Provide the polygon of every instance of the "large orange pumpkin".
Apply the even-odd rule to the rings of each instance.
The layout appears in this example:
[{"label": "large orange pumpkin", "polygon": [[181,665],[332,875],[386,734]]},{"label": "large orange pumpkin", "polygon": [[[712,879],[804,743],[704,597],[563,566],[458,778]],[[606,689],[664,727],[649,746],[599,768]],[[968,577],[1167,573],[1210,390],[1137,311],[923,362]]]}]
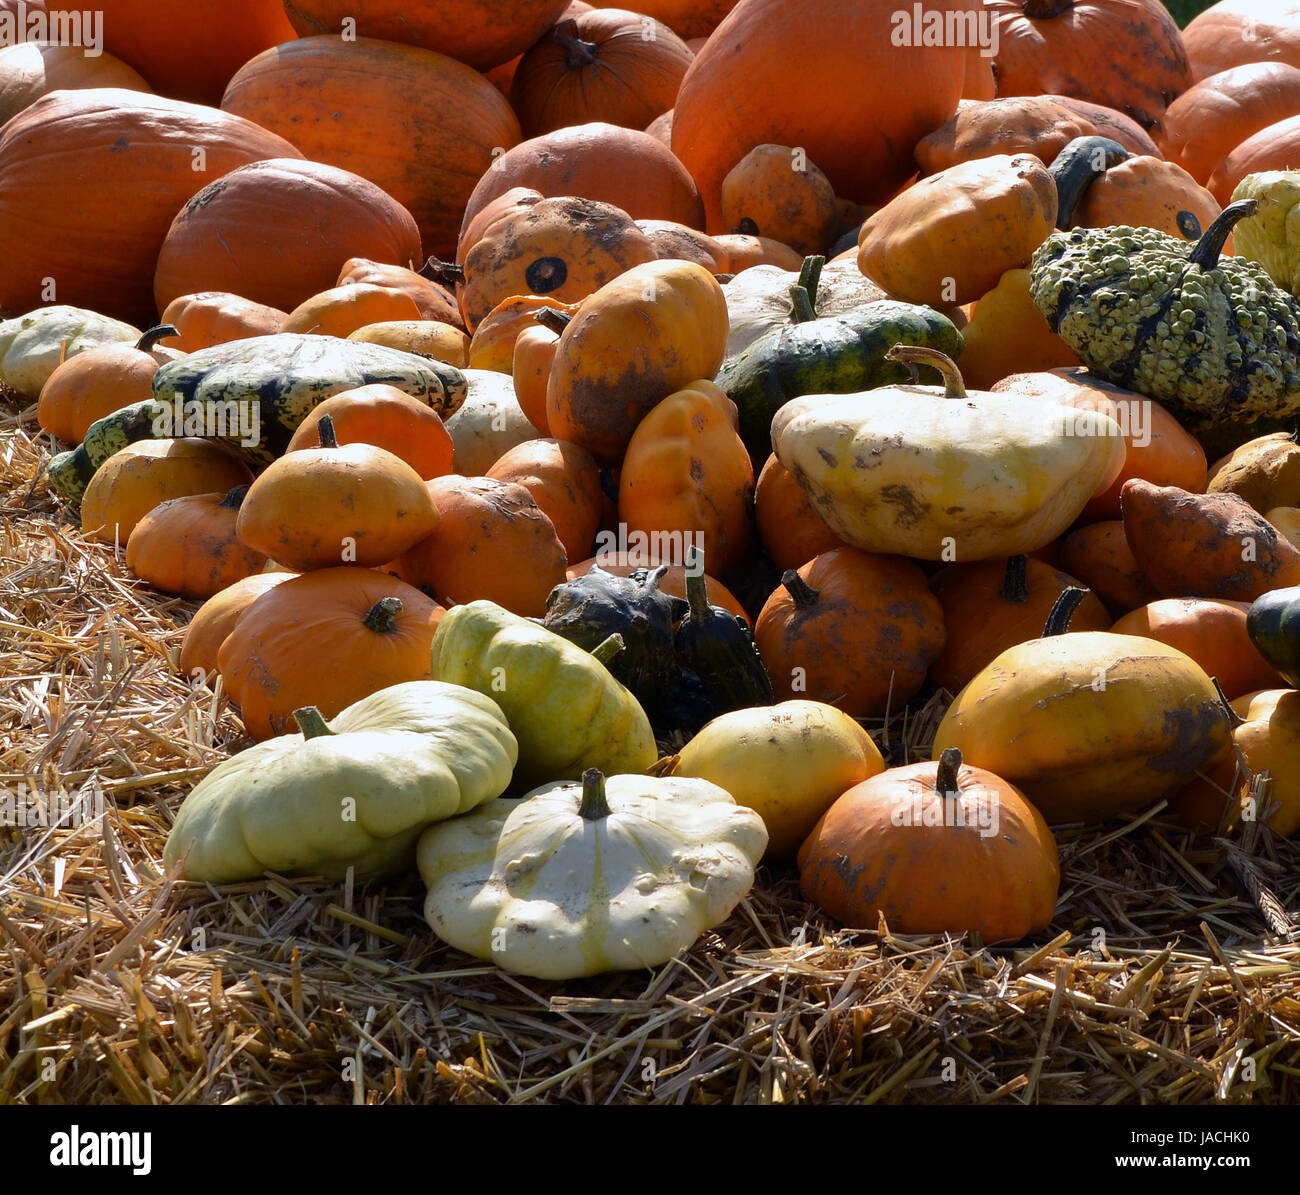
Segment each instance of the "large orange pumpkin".
[{"label": "large orange pumpkin", "polygon": [[509,61],[532,45],[563,14],[569,0],[451,0],[445,3],[414,3],[410,0],[284,0],[284,7],[294,27],[301,35],[350,33],[415,46],[442,53],[484,71]]},{"label": "large orange pumpkin", "polygon": [[381,187],[414,215],[426,250],[447,257],[454,251],[460,214],[476,182],[500,152],[519,141],[519,124],[504,97],[475,70],[439,53],[362,37],[350,42],[334,36],[307,37],[261,53],[238,71],[225,92],[222,108],[255,121],[290,140],[306,157],[353,171]]},{"label": "large orange pumpkin", "polygon": [[0,127],[44,95],[54,91],[106,87],[150,92],[149,84],[135,70],[111,54],[88,56],[81,47],[34,42],[21,42],[0,48]]},{"label": "large orange pumpkin", "polygon": [[208,108],[136,92],[107,88],[50,93],[9,122],[0,136],[0,306],[21,312],[48,301],[85,307],[147,327],[154,322],[153,275],[155,262],[171,221],[183,204],[206,184],[237,167],[258,159],[300,156],[294,146],[249,121]]},{"label": "large orange pumpkin", "polygon": [[1226,206],[1238,184],[1248,175],[1265,171],[1290,169],[1300,158],[1300,115],[1295,115],[1268,125],[1247,137],[1233,148],[1215,165],[1206,184],[1207,188],[1221,204]]},{"label": "large orange pumpkin", "polygon": [[1221,0],[1196,16],[1183,31],[1183,38],[1194,76],[1198,81],[1229,68],[1249,63],[1280,61],[1300,68],[1300,0]]},{"label": "large orange pumpkin", "polygon": [[422,264],[419,232],[410,213],[375,184],[348,171],[319,163],[296,160],[267,160],[236,169],[198,192],[174,218],[159,254],[154,281],[154,296],[160,311],[179,295],[212,290],[229,291],[256,302],[287,310],[334,284],[343,263],[358,256],[403,266]]},{"label": "large orange pumpkin", "polygon": [[[721,189],[724,176],[755,144],[769,143],[802,147],[833,183],[837,194],[872,204],[888,198],[914,171],[911,153],[917,141],[954,113],[965,78],[965,52],[961,47],[920,46],[921,30],[916,30],[912,46],[895,44],[895,0],[740,0],[700,51],[684,78],[673,110],[672,148],[697,182],[707,210],[709,232],[722,232]],[[974,13],[977,4],[956,0],[945,7]]]}]

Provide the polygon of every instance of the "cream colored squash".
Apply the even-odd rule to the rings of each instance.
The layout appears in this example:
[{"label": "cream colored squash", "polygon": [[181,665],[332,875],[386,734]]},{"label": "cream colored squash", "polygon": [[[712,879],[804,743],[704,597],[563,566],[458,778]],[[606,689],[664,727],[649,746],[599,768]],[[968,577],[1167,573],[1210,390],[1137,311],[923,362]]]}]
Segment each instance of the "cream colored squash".
[{"label": "cream colored squash", "polygon": [[490,370],[464,369],[464,373],[468,386],[468,396],[462,406],[444,422],[453,442],[455,472],[464,476],[482,476],[509,449],[543,434],[528,420],[515,397],[513,381],[509,375]]},{"label": "cream colored squash", "polygon": [[130,325],[89,310],[65,305],[39,308],[25,315],[0,322],[0,382],[35,401],[46,381],[62,359],[103,344],[127,341],[134,343],[140,339],[141,331]]}]

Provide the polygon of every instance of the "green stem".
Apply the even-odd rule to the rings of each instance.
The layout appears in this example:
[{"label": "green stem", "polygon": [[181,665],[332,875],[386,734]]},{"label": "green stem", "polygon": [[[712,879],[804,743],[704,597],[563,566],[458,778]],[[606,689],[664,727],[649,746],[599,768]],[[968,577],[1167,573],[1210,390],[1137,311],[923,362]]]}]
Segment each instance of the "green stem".
[{"label": "green stem", "polygon": [[927,364],[939,371],[943,378],[945,389],[944,397],[951,399],[965,399],[966,391],[959,369],[950,357],[935,349],[898,343],[885,353],[886,359],[911,364]]},{"label": "green stem", "polygon": [[1215,268],[1225,243],[1234,226],[1242,219],[1255,214],[1258,208],[1257,200],[1246,199],[1229,204],[1213,222],[1189,254],[1189,264],[1194,264],[1205,270],[1211,270]]},{"label": "green stem", "polygon": [[144,332],[134,346],[138,351],[147,352],[154,347],[157,342],[165,338],[179,336],[181,332],[172,324],[162,324],[151,328]]},{"label": "green stem", "polygon": [[819,601],[820,592],[809,585],[796,570],[790,569],[782,574],[781,583],[790,595],[797,609],[802,610],[809,609]]},{"label": "green stem", "polygon": [[363,618],[363,624],[367,629],[377,633],[390,634],[397,630],[396,617],[404,611],[404,605],[399,597],[386,597],[375,603]]},{"label": "green stem", "polygon": [[1027,569],[1028,559],[1027,555],[1011,556],[1007,562],[1003,585],[999,591],[999,598],[1009,603],[1024,604],[1030,596],[1027,581]]},{"label": "green stem", "polygon": [[337,734],[329,728],[317,707],[313,706],[307,706],[294,711],[293,715],[305,740],[326,736]]},{"label": "green stem", "polygon": [[1046,621],[1042,638],[1052,637],[1066,633],[1070,622],[1079,605],[1090,592],[1087,588],[1072,586],[1062,591],[1053,606]]},{"label": "green stem", "polygon": [[606,664],[625,648],[626,644],[623,636],[619,633],[613,633],[591,650],[590,654],[603,664]]},{"label": "green stem", "polygon": [[962,756],[960,750],[954,747],[949,747],[942,752],[938,766],[935,787],[940,796],[959,792],[959,770],[962,765]]},{"label": "green stem", "polygon": [[582,796],[578,811],[580,816],[586,820],[600,820],[611,815],[611,810],[606,797],[604,776],[597,768],[589,768],[582,773]]},{"label": "green stem", "polygon": [[556,309],[547,307],[541,309],[534,313],[533,317],[536,322],[561,336],[571,322],[573,317]]},{"label": "green stem", "polygon": [[320,418],[317,429],[321,448],[333,449],[339,447],[332,418],[328,413]]},{"label": "green stem", "polygon": [[815,310],[819,283],[822,270],[825,263],[825,257],[820,255],[809,255],[802,263],[797,283],[806,290],[810,304]]},{"label": "green stem", "polygon": [[795,323],[809,322],[817,317],[808,292],[802,285],[796,284],[790,287],[792,302],[792,316]]}]

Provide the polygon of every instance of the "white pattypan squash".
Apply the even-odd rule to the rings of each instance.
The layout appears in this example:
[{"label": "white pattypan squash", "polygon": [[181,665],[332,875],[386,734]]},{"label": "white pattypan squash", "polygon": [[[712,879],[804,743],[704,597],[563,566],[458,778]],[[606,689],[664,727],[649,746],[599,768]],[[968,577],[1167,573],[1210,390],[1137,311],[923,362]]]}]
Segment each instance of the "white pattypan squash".
[{"label": "white pattypan squash", "polygon": [[130,325],[86,309],[63,305],[38,308],[27,314],[0,322],[0,382],[35,401],[49,376],[61,361],[87,349],[109,343],[138,341],[142,332]]}]

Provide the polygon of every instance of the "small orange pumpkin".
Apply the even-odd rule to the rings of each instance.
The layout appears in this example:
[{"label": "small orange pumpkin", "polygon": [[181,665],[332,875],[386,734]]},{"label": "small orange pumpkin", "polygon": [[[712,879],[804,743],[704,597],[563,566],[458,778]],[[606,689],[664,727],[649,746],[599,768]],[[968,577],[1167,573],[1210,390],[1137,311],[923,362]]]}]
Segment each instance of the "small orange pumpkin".
[{"label": "small orange pumpkin", "polygon": [[775,455],[770,455],[759,473],[755,489],[755,511],[759,536],[774,564],[781,570],[795,569],[820,554],[845,545],[823,522],[803,489]]},{"label": "small orange pumpkin", "polygon": [[550,438],[528,440],[509,450],[494,463],[484,476],[496,481],[520,485],[529,492],[539,509],[551,522],[568,558],[583,559],[591,552],[602,514],[603,498],[599,467],[593,457],[581,446]]},{"label": "small orange pumpkin", "polygon": [[798,148],[763,143],[750,151],[728,173],[722,183],[721,198],[723,225],[735,232],[767,237],[789,246],[802,256],[824,252],[834,239],[839,216],[834,188],[823,172]]},{"label": "small orange pumpkin", "polygon": [[964,345],[961,355],[961,372],[966,385],[973,389],[990,390],[1003,379],[1020,370],[1044,370],[1080,365],[1077,356],[1051,328],[1029,294],[1030,274],[1029,269],[1017,268],[1005,272],[994,287],[966,309],[967,323],[962,330]]},{"label": "small orange pumpkin", "polygon": [[554,310],[567,317],[577,311],[577,305],[565,304],[556,299],[529,294],[519,294],[505,298],[495,307],[476,326],[468,348],[468,364],[470,368],[512,374],[515,342],[521,333],[537,326],[539,313]]},{"label": "small orange pumpkin", "polygon": [[561,332],[571,317],[553,308],[556,323],[554,327],[538,320],[539,313],[534,313],[534,327],[523,327],[514,341],[511,368],[516,400],[527,419],[544,434],[549,434],[546,407],[546,390]]},{"label": "small orange pumpkin", "polygon": [[278,333],[286,317],[286,312],[225,292],[203,292],[175,298],[163,311],[162,322],[177,329],[178,334],[167,339],[166,347],[176,348],[187,353],[231,341]]},{"label": "small orange pumpkin", "polygon": [[362,283],[355,283],[322,291],[301,303],[287,315],[279,331],[289,333],[330,335],[342,338],[361,327],[378,322],[396,320],[418,320],[420,315],[414,299],[404,291]]},{"label": "small orange pumpkin", "polygon": [[435,321],[463,328],[463,320],[454,291],[454,282],[449,278],[447,265],[431,258],[418,270],[361,258],[351,258],[344,264],[334,285],[367,284],[404,291],[413,299],[422,319]]},{"label": "small orange pumpkin", "polygon": [[1059,567],[1093,591],[1104,603],[1112,614],[1117,617],[1157,599],[1161,596],[1147,579],[1125,536],[1123,521],[1105,520],[1079,527],[1060,540]]},{"label": "small orange pumpkin", "polygon": [[263,593],[296,574],[276,571],[270,572],[262,571],[237,580],[206,600],[187,625],[178,656],[178,671],[190,680],[211,686],[218,675],[218,653],[223,642],[245,610]]},{"label": "small orange pumpkin", "polygon": [[1090,121],[1049,97],[1026,95],[959,104],[956,114],[917,143],[913,154],[923,174],[933,174],[962,162],[996,154],[1029,153],[1048,166],[1066,144],[1078,137],[1096,134],[1097,130]]}]

